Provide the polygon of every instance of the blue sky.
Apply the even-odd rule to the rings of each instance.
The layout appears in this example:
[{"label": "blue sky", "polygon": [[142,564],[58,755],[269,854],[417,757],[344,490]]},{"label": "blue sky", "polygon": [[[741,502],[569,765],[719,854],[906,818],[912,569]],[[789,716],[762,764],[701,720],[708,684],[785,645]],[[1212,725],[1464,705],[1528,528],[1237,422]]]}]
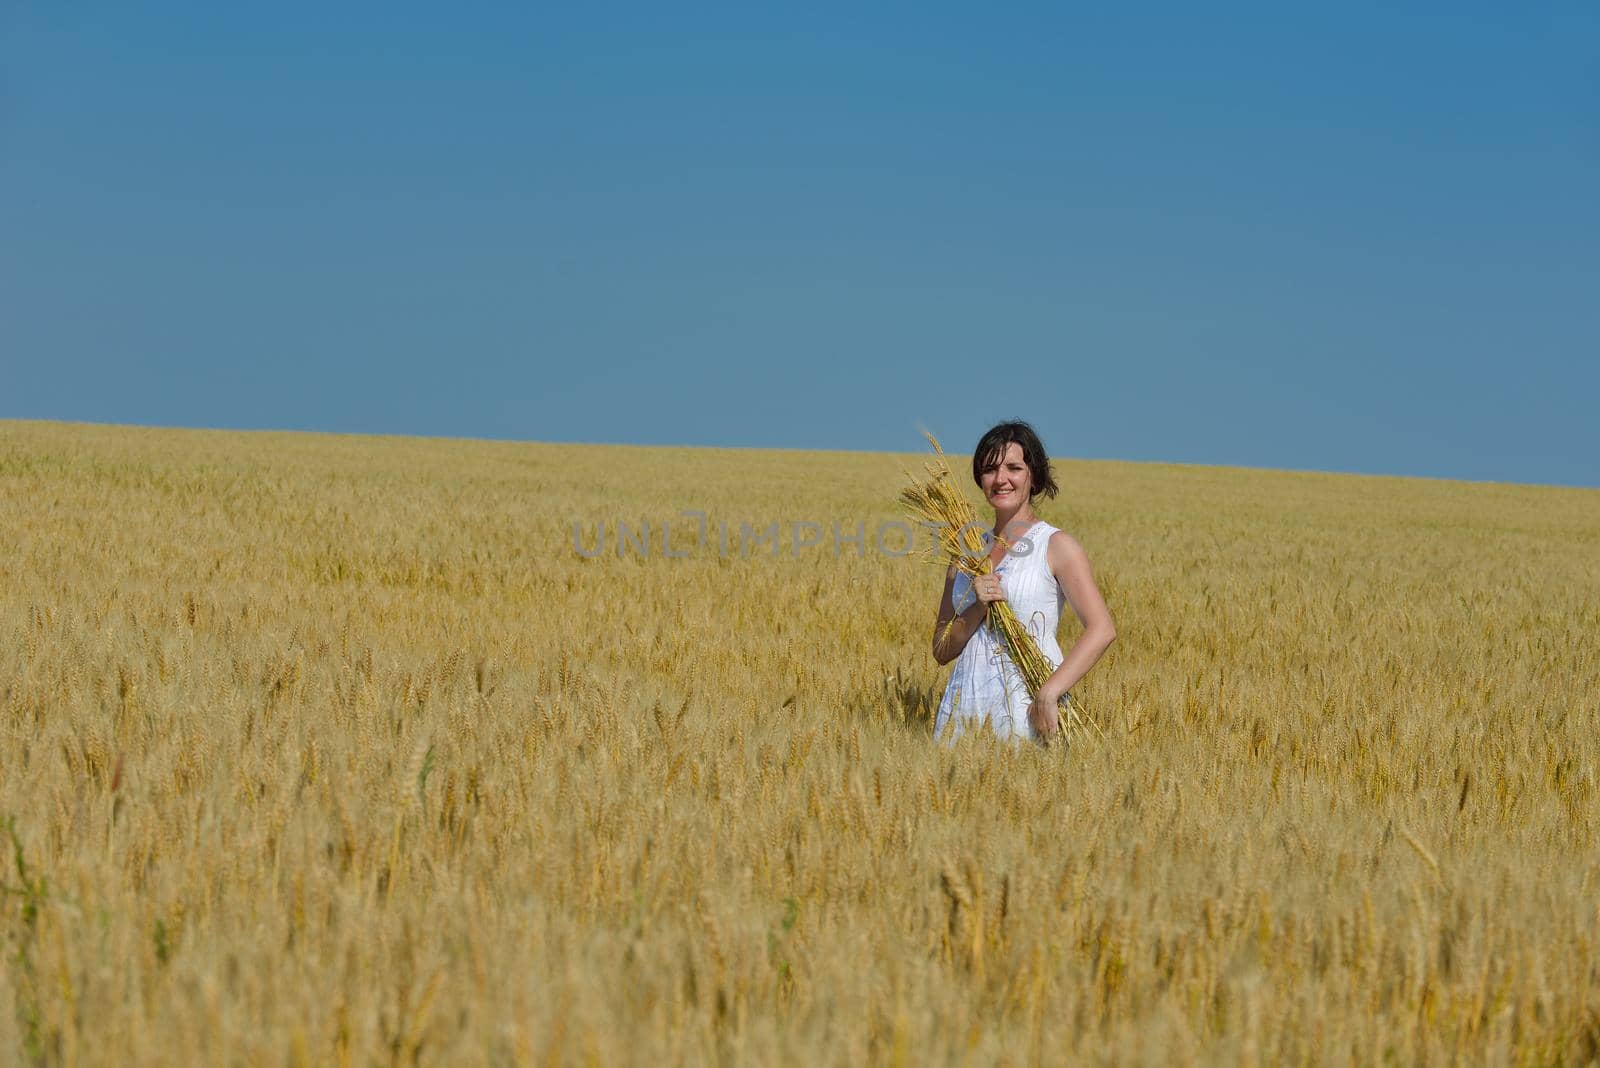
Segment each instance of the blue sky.
[{"label": "blue sky", "polygon": [[1600,10],[1593,3],[1386,5],[1120,5],[1115,12],[1054,5],[532,6],[84,4],[0,7],[0,417],[574,441],[919,451],[924,423],[956,449],[1002,417],[1033,420],[1053,454],[1600,486],[1600,195]]}]

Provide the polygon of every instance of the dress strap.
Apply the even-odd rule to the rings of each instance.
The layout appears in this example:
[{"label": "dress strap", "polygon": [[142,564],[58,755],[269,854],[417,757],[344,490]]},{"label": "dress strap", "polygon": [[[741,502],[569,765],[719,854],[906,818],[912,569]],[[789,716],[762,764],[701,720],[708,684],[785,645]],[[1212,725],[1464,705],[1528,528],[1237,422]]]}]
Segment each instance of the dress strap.
[{"label": "dress strap", "polygon": [[1037,567],[1047,572],[1048,568],[1047,554],[1049,539],[1055,528],[1043,520],[1039,520],[1033,525],[1025,536],[1029,546],[1028,560]]},{"label": "dress strap", "polygon": [[1029,562],[1045,584],[1056,589],[1058,597],[1065,597],[1050,567],[1048,553],[1050,538],[1059,529],[1048,523],[1041,521],[1030,531],[1028,538],[1030,542]]}]

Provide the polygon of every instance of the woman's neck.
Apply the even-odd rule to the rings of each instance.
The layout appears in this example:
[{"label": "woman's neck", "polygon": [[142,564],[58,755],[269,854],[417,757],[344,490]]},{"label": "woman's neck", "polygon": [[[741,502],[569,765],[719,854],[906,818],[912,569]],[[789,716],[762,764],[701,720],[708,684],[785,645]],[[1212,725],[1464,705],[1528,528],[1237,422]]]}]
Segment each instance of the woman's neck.
[{"label": "woman's neck", "polygon": [[1031,503],[1024,503],[1012,512],[1003,513],[996,509],[996,517],[993,533],[997,535],[1012,538],[1020,536],[1037,521],[1031,509]]}]

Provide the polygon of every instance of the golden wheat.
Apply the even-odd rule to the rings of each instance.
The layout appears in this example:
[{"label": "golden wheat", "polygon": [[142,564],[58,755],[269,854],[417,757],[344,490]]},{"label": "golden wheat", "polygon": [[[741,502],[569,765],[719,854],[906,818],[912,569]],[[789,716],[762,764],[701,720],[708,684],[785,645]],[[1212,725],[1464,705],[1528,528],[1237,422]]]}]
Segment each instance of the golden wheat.
[{"label": "golden wheat", "polygon": [[[926,649],[939,576],[877,544],[909,456],[570,446],[4,422],[0,435],[0,1062],[30,1064],[330,1064],[1585,1063],[1600,1051],[1595,695],[1600,689],[1600,492],[1058,459],[1063,495],[1041,511],[1088,547],[1121,637],[1080,687],[1108,742],[1061,751],[932,742],[929,721],[946,677]],[[649,523],[651,555],[616,546]]]}]

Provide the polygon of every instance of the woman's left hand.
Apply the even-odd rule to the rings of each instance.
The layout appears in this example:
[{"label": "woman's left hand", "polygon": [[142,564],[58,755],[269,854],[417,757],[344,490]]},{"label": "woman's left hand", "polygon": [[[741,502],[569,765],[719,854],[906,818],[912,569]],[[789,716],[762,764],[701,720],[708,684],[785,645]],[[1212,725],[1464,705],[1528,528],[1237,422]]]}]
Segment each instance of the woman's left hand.
[{"label": "woman's left hand", "polygon": [[1029,710],[1029,722],[1037,737],[1047,742],[1056,734],[1059,726],[1058,705],[1059,697],[1043,689],[1038,697],[1031,704]]}]

